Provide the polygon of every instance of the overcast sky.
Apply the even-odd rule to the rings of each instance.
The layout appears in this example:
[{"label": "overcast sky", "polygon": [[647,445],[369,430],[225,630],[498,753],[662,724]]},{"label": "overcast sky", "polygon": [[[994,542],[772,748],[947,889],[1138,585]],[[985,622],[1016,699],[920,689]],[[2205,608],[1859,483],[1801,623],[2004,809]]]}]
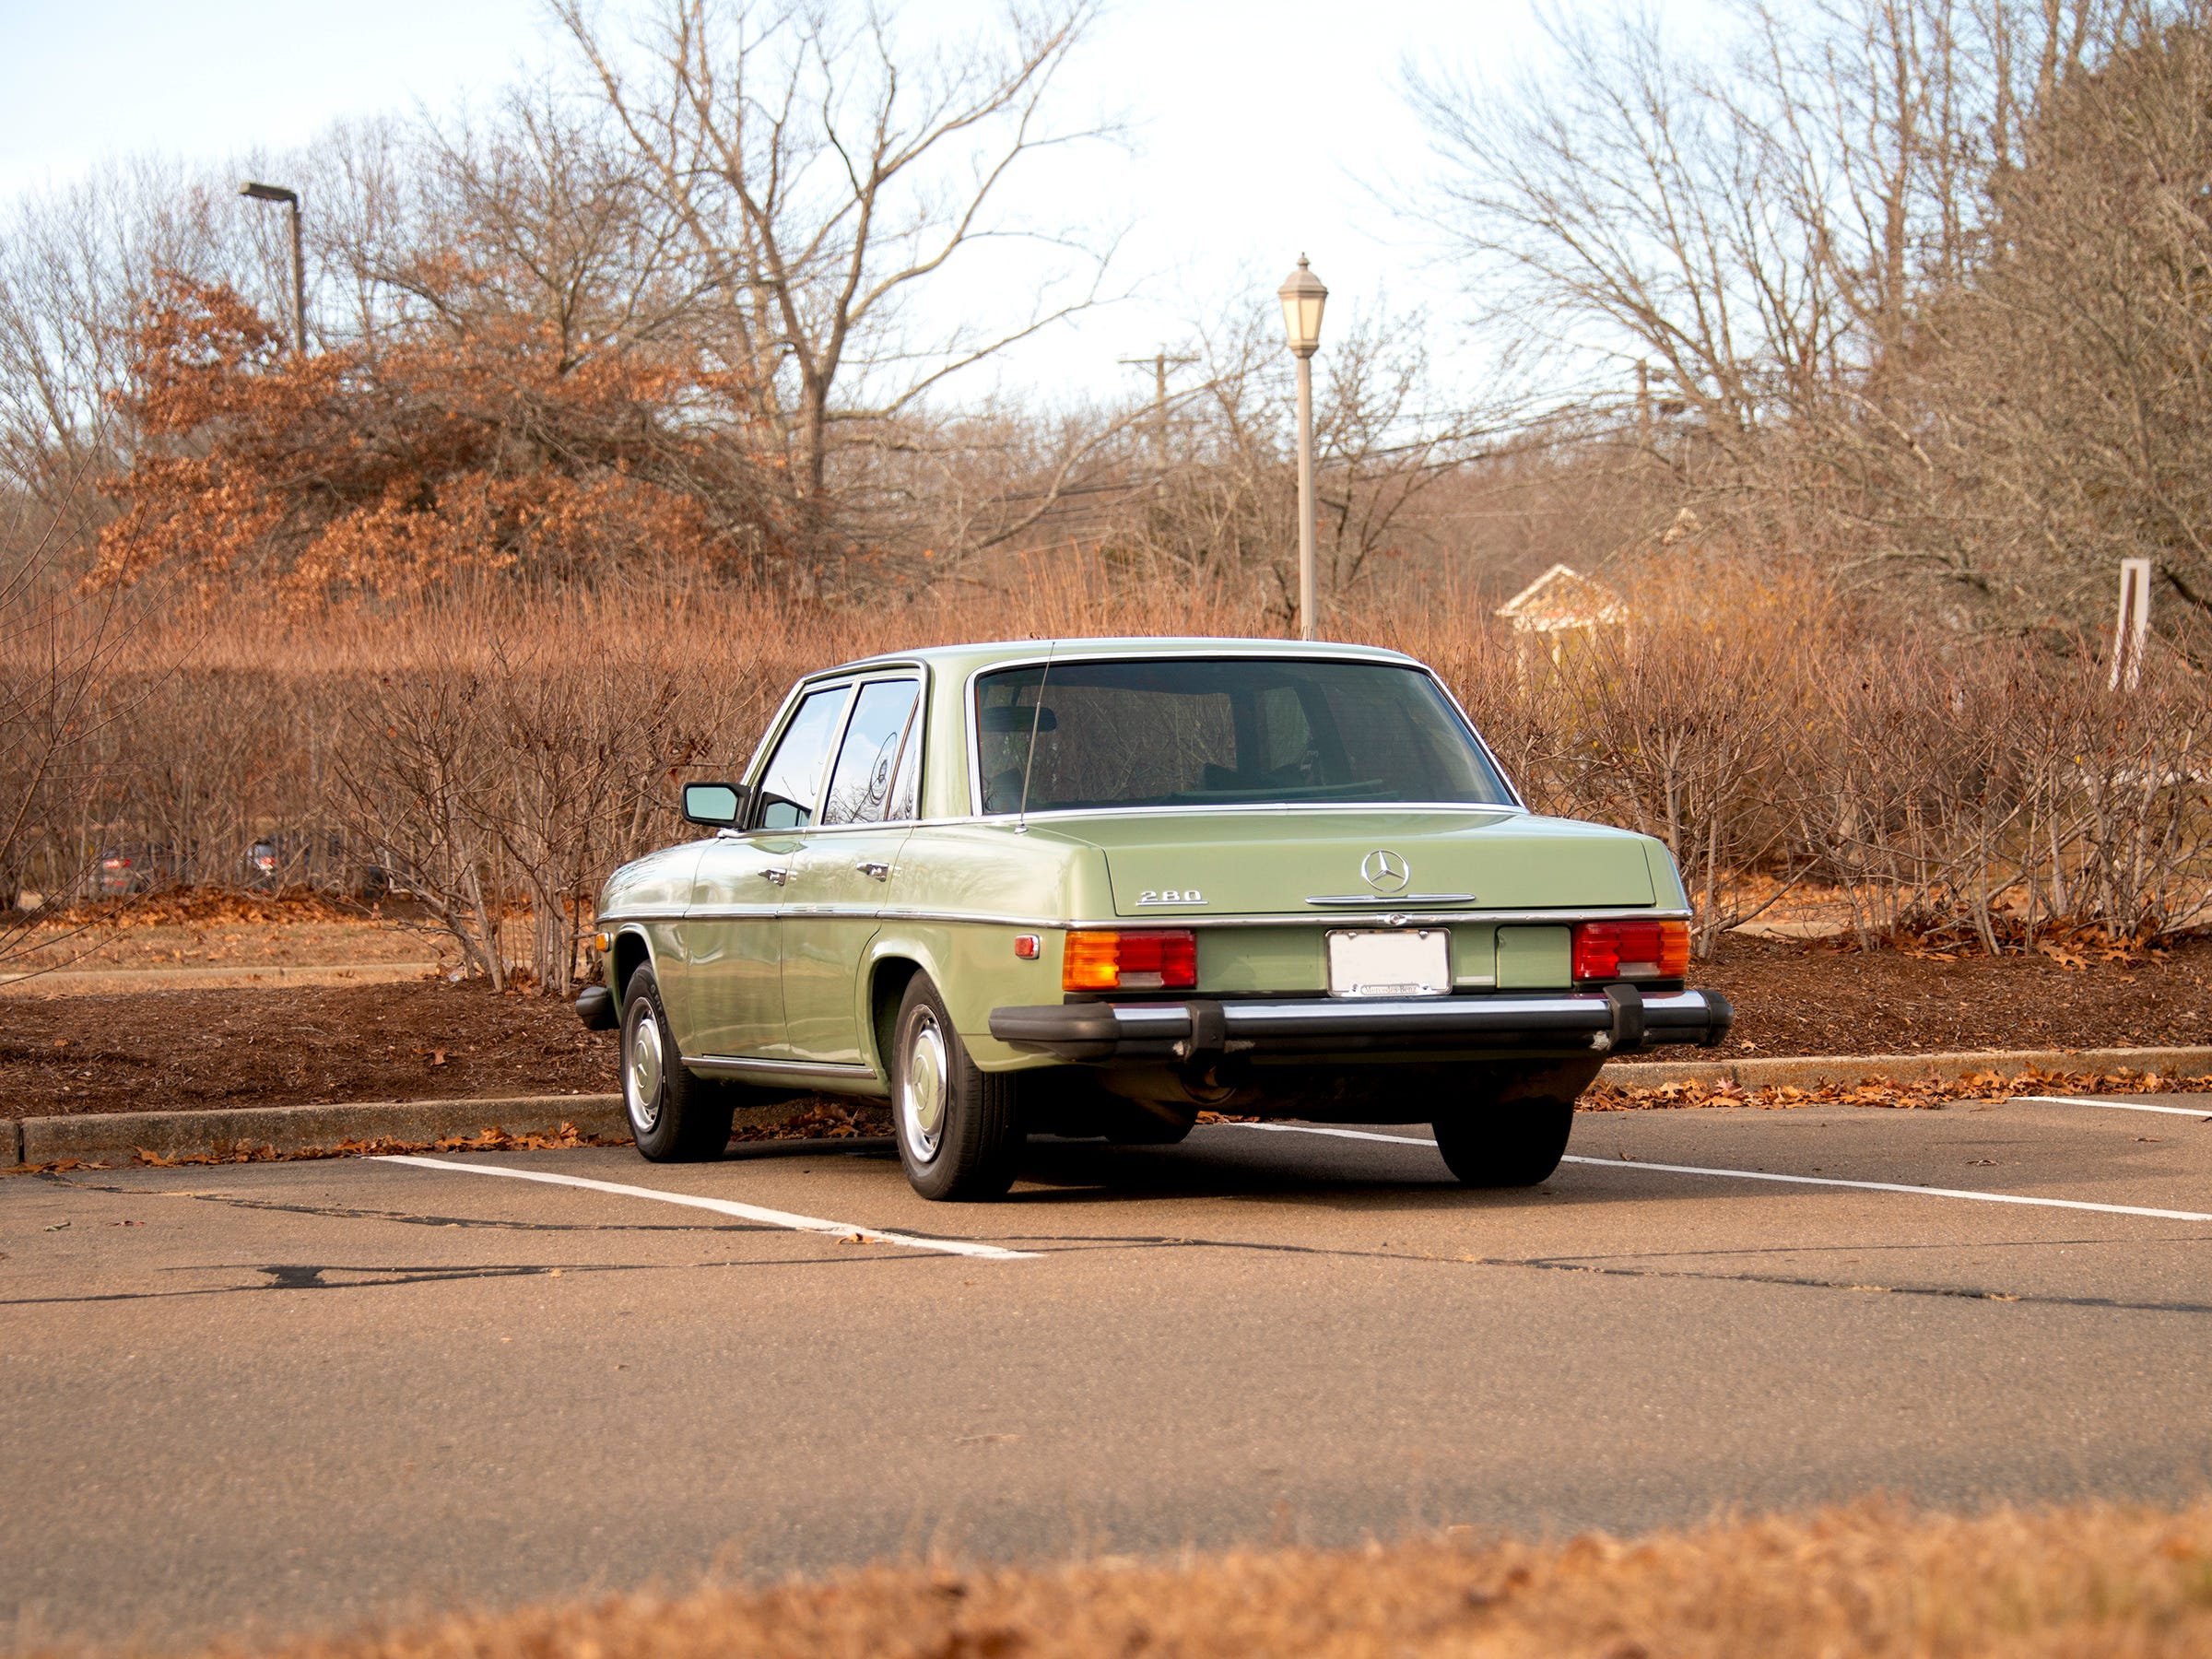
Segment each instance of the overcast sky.
[{"label": "overcast sky", "polygon": [[[1169,273],[1149,300],[1119,305],[1055,334],[1008,366],[1007,377],[1045,388],[1106,392],[1137,379],[1114,359],[1145,354],[1247,290],[1263,302],[1303,250],[1339,301],[1377,300],[1429,312],[1434,346],[1448,349],[1460,303],[1447,273],[1424,267],[1416,246],[1368,196],[1371,183],[1419,171],[1421,139],[1399,96],[1401,59],[1458,61],[1478,73],[1509,72],[1536,43],[1525,0],[1122,0],[1109,9],[1065,83],[1071,112],[1122,111],[1132,122],[1132,150],[1097,152],[1054,177],[1068,205],[1135,225],[1123,253],[1130,275]],[[106,155],[159,149],[203,159],[303,143],[333,119],[422,106],[438,112],[483,95],[556,49],[538,0],[381,0],[362,6],[275,0],[0,1],[0,195],[74,176]],[[982,0],[911,0],[901,10],[910,26],[963,26],[990,11]],[[1022,297],[962,290],[956,302],[1000,311]]]}]

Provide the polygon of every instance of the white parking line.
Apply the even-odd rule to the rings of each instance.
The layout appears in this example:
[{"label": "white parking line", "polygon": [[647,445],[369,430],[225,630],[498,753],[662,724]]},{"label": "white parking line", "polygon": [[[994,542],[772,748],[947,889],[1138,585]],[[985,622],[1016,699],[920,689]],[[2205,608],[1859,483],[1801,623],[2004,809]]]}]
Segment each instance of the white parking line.
[{"label": "white parking line", "polygon": [[2061,1104],[2190,1116],[2202,1121],[2212,1117],[2204,1108],[2183,1108],[2138,1102],[2077,1097],[2057,1097],[2027,1095],[2012,1097],[2015,1101]]},{"label": "white parking line", "polygon": [[969,1241],[924,1238],[794,1214],[734,1201],[544,1171],[490,1166],[417,1155],[378,1155],[376,1160],[447,1171],[531,1181],[693,1207],[800,1231],[844,1237],[857,1236],[871,1241],[980,1259],[1005,1260],[1033,1259],[1034,1253]]},{"label": "white parking line", "polygon": [[[1730,1169],[1690,1166],[1568,1155],[1561,1161],[1616,1171],[1639,1170],[1783,1183],[1877,1191],[2034,1207],[2044,1207],[2198,1222],[2212,1221],[2212,1214],[2006,1194]],[[1300,1124],[1261,1123],[1228,1124],[1222,1126],[1335,1136],[1434,1147],[1433,1139]]]}]

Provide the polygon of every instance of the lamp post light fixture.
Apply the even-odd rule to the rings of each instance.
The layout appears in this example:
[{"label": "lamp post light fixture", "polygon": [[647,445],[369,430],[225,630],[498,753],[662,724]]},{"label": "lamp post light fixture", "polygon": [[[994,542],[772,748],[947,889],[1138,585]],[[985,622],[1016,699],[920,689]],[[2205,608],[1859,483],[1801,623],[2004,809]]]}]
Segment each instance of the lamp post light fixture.
[{"label": "lamp post light fixture", "polygon": [[240,188],[240,195],[259,201],[282,203],[288,206],[293,287],[293,311],[294,338],[297,354],[303,359],[307,352],[304,304],[304,273],[301,212],[299,194],[291,189],[255,182],[248,182]]},{"label": "lamp post light fixture", "polygon": [[1318,347],[1323,314],[1328,289],[1310,270],[1304,254],[1279,289],[1289,348],[1297,359],[1300,544],[1299,578],[1299,630],[1302,640],[1316,639],[1316,616],[1312,386],[1311,360]]}]

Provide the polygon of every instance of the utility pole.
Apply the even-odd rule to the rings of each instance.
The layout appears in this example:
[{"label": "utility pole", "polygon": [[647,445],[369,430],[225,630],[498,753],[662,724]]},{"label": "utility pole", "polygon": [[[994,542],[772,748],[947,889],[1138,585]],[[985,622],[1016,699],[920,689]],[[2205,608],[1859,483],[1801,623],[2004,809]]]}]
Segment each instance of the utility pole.
[{"label": "utility pole", "polygon": [[1124,366],[1152,367],[1155,374],[1154,440],[1156,468],[1159,477],[1159,489],[1164,494],[1166,475],[1170,465],[1167,372],[1170,367],[1190,365],[1199,360],[1193,357],[1170,357],[1163,347],[1152,357],[1117,360]]},{"label": "utility pole", "polygon": [[288,206],[293,296],[294,343],[298,357],[303,360],[307,352],[304,299],[304,269],[301,208],[299,194],[291,189],[249,181],[240,188],[240,195],[261,201],[282,203]]}]

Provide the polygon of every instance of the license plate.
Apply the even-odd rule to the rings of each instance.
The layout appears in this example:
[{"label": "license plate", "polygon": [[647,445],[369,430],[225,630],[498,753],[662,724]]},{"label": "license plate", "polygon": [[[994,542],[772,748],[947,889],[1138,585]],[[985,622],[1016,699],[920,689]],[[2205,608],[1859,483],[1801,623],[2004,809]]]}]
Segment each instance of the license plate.
[{"label": "license plate", "polygon": [[1329,994],[1341,997],[1394,997],[1446,995],[1452,989],[1448,929],[1415,930],[1335,930],[1326,934]]}]

